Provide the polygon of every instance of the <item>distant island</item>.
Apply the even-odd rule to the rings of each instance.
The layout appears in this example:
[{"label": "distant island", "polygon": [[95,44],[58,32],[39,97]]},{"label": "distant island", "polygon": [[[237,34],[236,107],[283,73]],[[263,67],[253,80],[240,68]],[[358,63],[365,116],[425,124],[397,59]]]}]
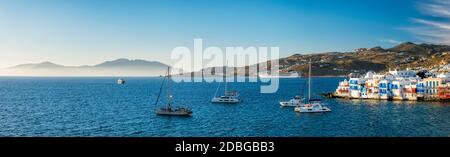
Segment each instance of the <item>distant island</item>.
[{"label": "distant island", "polygon": [[6,75],[19,76],[158,76],[166,73],[168,65],[155,61],[148,61],[139,59],[135,60],[123,59],[124,58],[111,61],[107,61],[96,65],[90,66],[67,66],[55,64],[51,62],[45,62],[33,64],[23,64],[10,67],[4,70]]},{"label": "distant island", "polygon": [[[307,65],[309,60],[312,59],[312,69],[314,72],[313,76],[345,76],[356,73],[362,74],[369,71],[380,72],[385,72],[391,69],[407,69],[432,71],[436,73],[443,72],[449,72],[450,66],[450,46],[446,45],[424,44],[417,44],[410,42],[405,42],[390,48],[385,49],[379,46],[371,48],[360,48],[356,49],[352,52],[331,52],[307,54],[295,54],[288,57],[279,59],[280,73],[296,72],[303,75],[307,74]],[[31,76],[156,76],[165,75],[168,65],[155,61],[148,61],[140,59],[133,60],[125,59],[116,59],[118,60],[108,61],[92,66],[68,66],[60,65],[49,62],[45,62],[33,64],[22,64],[7,68],[0,75]],[[228,67],[227,71],[236,70],[235,76],[257,76],[262,69],[267,69],[268,65],[266,61],[258,64],[252,65],[245,67]],[[223,67],[208,67],[200,71],[195,72],[185,75],[192,75],[201,76],[202,71],[212,71],[216,76],[221,74],[214,73],[215,69]],[[212,74],[203,74],[206,76]]]}]

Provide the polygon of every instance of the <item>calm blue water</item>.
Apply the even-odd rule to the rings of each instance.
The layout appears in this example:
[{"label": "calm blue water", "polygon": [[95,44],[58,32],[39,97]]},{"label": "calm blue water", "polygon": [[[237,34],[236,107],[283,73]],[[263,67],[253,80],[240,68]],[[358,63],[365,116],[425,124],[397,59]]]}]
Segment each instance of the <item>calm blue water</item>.
[{"label": "calm blue water", "polygon": [[[208,102],[213,95],[219,83],[186,83],[174,84],[175,103],[180,104],[185,104],[193,109],[194,113],[191,118],[175,117],[157,117],[154,112],[155,108],[153,104],[159,89],[162,78],[126,78],[126,85],[122,86],[115,84],[117,78],[28,78],[0,77],[0,136],[139,136],[247,136],[367,136],[450,136],[450,103],[400,102],[334,99],[325,99],[333,112],[325,114],[296,114],[292,108],[279,108],[278,100],[286,100],[300,92],[300,87],[306,87],[305,80],[295,79],[282,79],[279,92],[271,94],[259,94],[259,83],[232,83],[229,87],[239,91],[245,102],[235,105],[213,104]],[[333,91],[338,82],[344,78],[315,78],[313,84],[313,95]]]}]

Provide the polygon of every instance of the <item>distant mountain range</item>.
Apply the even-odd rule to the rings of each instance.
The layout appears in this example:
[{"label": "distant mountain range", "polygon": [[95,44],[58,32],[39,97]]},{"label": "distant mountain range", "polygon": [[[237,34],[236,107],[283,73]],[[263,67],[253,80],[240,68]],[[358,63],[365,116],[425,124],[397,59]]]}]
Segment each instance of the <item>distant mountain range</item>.
[{"label": "distant mountain range", "polygon": [[[357,49],[352,52],[332,52],[309,54],[295,54],[288,57],[279,59],[280,69],[280,73],[286,73],[294,71],[304,75],[308,73],[308,60],[312,60],[312,76],[345,76],[351,73],[364,73],[368,71],[382,72],[391,69],[407,69],[405,68],[444,71],[449,69],[441,69],[450,63],[450,46],[446,45],[422,44],[417,44],[410,42],[405,42],[390,48],[385,49],[379,46],[371,48],[361,48]],[[60,65],[49,62],[45,62],[34,64],[23,64],[11,67],[0,73],[1,75],[52,76],[154,76],[165,75],[168,65],[155,61],[120,59],[112,61],[108,61],[92,66],[68,66]],[[229,67],[226,71],[237,70],[236,75],[245,75],[256,76],[258,71],[254,69],[267,69],[267,61],[257,64],[244,67]],[[208,67],[203,71],[216,71],[215,69],[223,67]],[[201,75],[199,70],[197,76]],[[217,76],[221,73],[215,73]],[[211,75],[205,73],[204,75]]]},{"label": "distant mountain range", "polygon": [[117,60],[103,62],[103,63],[91,66],[68,66],[60,65],[49,62],[45,62],[33,64],[22,64],[7,68],[6,71],[9,72],[9,75],[22,75],[45,76],[156,76],[163,75],[166,73],[168,65],[159,62],[142,60],[117,59]]}]

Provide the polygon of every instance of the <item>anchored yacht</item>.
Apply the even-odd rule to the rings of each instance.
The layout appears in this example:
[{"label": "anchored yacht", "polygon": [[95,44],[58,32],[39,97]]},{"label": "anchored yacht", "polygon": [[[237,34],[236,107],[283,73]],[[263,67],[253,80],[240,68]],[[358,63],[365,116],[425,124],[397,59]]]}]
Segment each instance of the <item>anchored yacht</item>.
[{"label": "anchored yacht", "polygon": [[[220,96],[217,96],[219,89],[221,85],[220,81],[219,84],[217,88],[214,96],[211,100],[212,103],[218,103],[233,104],[241,102],[239,95],[237,91],[229,91],[228,88],[228,84],[226,78],[224,77],[224,95]],[[225,72],[226,66],[222,68],[224,68],[224,72]],[[223,75],[225,76],[227,75]]]},{"label": "anchored yacht", "polygon": [[211,100],[211,102],[216,103],[238,103],[242,101],[239,99],[239,95],[235,94],[237,93],[232,93],[228,92],[223,96],[217,97],[213,97]]},{"label": "anchored yacht", "polygon": [[294,109],[295,112],[306,113],[314,113],[325,112],[329,112],[332,110],[327,107],[323,106],[322,102],[318,99],[311,99],[311,60],[310,58],[309,65],[309,69],[308,88],[308,102],[303,105],[296,106]]},{"label": "anchored yacht", "polygon": [[168,67],[168,75],[165,77],[164,78],[162,83],[160,89],[157,99],[155,103],[155,107],[157,105],[162,91],[165,80],[167,79],[167,105],[158,109],[156,112],[157,115],[168,116],[191,116],[192,112],[193,113],[191,109],[183,107],[176,107],[172,106],[172,101],[173,97],[170,93],[170,81],[171,77],[170,72],[170,67]]},{"label": "anchored yacht", "polygon": [[323,106],[321,102],[319,101],[314,101],[310,100],[309,103],[303,104],[305,105],[295,107],[294,111],[302,113],[311,113],[328,112],[332,112],[330,111],[332,110],[327,107]]},{"label": "anchored yacht", "polygon": [[299,106],[305,104],[303,103],[304,99],[304,98],[299,97],[301,96],[295,96],[295,97],[288,101],[280,101],[279,103],[281,107],[294,107]]},{"label": "anchored yacht", "polygon": [[242,101],[239,98],[239,94],[235,91],[228,91],[227,87],[227,83],[225,80],[225,88],[224,95],[222,96],[217,96],[218,91],[220,87],[220,82],[218,88],[217,87],[215,95],[211,100],[211,102],[214,103],[238,103]]}]

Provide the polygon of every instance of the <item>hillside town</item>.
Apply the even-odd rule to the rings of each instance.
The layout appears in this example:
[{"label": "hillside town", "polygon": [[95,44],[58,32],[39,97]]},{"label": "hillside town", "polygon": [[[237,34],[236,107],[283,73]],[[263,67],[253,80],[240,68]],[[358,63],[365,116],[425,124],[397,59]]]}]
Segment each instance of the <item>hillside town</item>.
[{"label": "hillside town", "polygon": [[405,42],[390,48],[385,49],[378,46],[371,48],[360,48],[350,52],[333,52],[310,54],[296,54],[279,60],[280,68],[286,71],[299,71],[304,74],[307,74],[308,66],[308,61],[312,59],[312,69],[314,72],[314,76],[345,76],[351,73],[365,73],[372,71],[379,73],[385,73],[389,71],[389,69],[404,69],[411,68],[416,71],[423,70],[428,70],[434,73],[440,73],[443,71],[450,61],[450,46],[446,45],[420,44],[409,42]]}]

